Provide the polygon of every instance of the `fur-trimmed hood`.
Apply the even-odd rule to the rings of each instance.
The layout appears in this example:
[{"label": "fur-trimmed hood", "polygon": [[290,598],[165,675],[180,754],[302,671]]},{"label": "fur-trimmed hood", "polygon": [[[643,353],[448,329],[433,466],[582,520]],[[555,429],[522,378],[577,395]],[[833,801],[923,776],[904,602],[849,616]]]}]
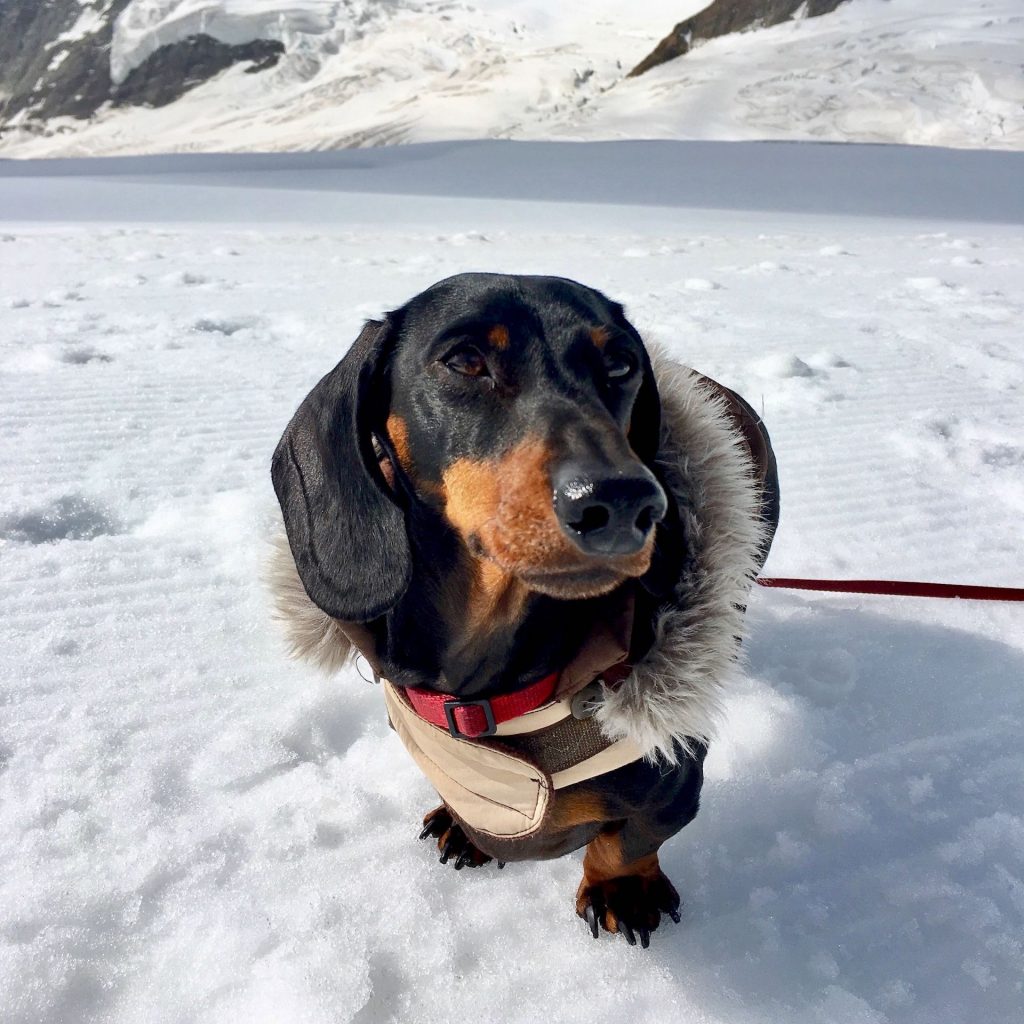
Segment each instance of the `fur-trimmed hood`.
[{"label": "fur-trimmed hood", "polygon": [[[672,603],[664,606],[657,619],[655,643],[617,690],[606,688],[596,717],[608,740],[630,739],[649,756],[675,761],[678,743],[685,749],[713,736],[724,692],[736,667],[745,606],[752,581],[760,566],[769,532],[761,517],[762,495],[749,450],[724,398],[713,383],[650,346],[650,353],[662,405],[662,438],[657,458],[663,478],[677,499],[689,546],[688,571],[678,584]],[[274,541],[266,577],[293,656],[310,661],[329,673],[338,670],[354,652],[351,642],[339,623],[319,609],[304,592],[283,529]]]}]

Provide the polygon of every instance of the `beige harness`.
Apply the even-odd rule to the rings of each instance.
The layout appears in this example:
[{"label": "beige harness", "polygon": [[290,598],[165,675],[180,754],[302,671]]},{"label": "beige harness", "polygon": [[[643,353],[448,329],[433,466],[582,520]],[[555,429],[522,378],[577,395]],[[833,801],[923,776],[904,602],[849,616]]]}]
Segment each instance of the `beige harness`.
[{"label": "beige harness", "polygon": [[[626,593],[612,621],[595,623],[588,638],[570,664],[561,671],[553,699],[541,707],[499,724],[493,736],[475,739],[458,738],[417,715],[401,688],[381,679],[389,719],[401,741],[452,812],[471,829],[495,838],[523,839],[542,829],[554,792],[610,772],[640,759],[644,752],[630,740],[609,741],[602,735],[595,719],[581,709],[581,692],[614,668],[621,669],[627,656],[633,617],[633,595]],[[379,674],[373,639],[366,627],[351,623],[339,623],[355,649],[361,652],[375,672]]]},{"label": "beige harness", "polygon": [[526,757],[501,740],[529,736],[540,737],[542,750],[544,733],[553,737],[558,726],[564,737],[566,722],[580,722],[579,729],[589,728],[572,716],[569,698],[558,700],[498,726],[494,738],[470,740],[453,737],[449,732],[419,717],[396,687],[384,680],[382,684],[390,721],[405,746],[447,806],[473,830],[498,838],[523,839],[541,828],[554,791],[600,776],[642,758],[642,750],[629,739],[605,744],[604,748],[554,772],[544,770],[544,756]]}]

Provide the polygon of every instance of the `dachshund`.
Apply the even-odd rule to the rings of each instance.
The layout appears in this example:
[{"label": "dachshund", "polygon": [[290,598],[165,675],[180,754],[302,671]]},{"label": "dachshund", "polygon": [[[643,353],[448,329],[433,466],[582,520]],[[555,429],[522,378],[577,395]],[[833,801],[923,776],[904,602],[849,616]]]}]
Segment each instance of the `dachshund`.
[{"label": "dachshund", "polygon": [[646,947],[663,914],[679,922],[680,897],[659,866],[658,848],[697,815],[704,762],[729,676],[735,671],[749,586],[767,555],[779,516],[778,470],[767,429],[747,402],[721,385],[648,349],[620,305],[594,289],[564,278],[467,272],[439,282],[364,329],[346,354],[301,403],[273,455],[272,476],[287,536],[276,575],[279,603],[297,653],[336,667],[345,656],[362,654],[383,683],[390,722],[443,799],[424,819],[420,838],[436,839],[441,862],[463,867],[560,856],[586,846],[575,909],[596,939],[603,929]]}]

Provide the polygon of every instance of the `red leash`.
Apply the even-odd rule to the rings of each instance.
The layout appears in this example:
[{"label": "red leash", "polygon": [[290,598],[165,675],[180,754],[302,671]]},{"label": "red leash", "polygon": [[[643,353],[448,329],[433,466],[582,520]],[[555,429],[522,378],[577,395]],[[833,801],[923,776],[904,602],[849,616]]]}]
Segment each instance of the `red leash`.
[{"label": "red leash", "polygon": [[902,596],[997,601],[1024,601],[1024,588],[999,587],[883,580],[813,580],[775,577],[769,578],[757,577],[756,582],[761,586],[788,589],[896,596]]}]

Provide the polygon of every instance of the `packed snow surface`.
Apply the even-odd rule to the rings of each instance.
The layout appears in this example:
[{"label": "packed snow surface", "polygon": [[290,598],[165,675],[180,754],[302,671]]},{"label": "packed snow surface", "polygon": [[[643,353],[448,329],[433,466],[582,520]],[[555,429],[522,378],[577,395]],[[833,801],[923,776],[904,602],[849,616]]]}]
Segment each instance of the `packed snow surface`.
[{"label": "packed snow surface", "polygon": [[1024,10],[1017,0],[851,0],[830,14],[712,40],[634,80],[625,75],[681,20],[706,6],[706,0],[593,0],[583,5],[522,0],[133,0],[115,22],[110,57],[112,78],[119,81],[159,47],[203,31],[233,45],[256,37],[281,40],[287,51],[273,69],[250,75],[241,63],[162,108],[107,107],[90,120],[52,119],[44,136],[20,129],[4,133],[0,153],[20,157],[198,151],[318,150],[462,138],[597,140],[634,138],[811,140],[893,142],[973,148],[1024,149]]},{"label": "packed snow surface", "polygon": [[[800,191],[808,161],[869,157],[832,213],[821,194],[738,206],[735,194],[756,195],[762,172],[751,155],[691,204],[684,189],[642,207],[624,174],[638,150],[613,147],[575,172],[588,204],[466,195],[417,149],[390,154],[391,193],[358,189],[359,174],[263,161],[83,168],[58,164],[0,172],[0,781],[0,1018],[7,1024],[210,1022],[553,1022],[692,1021],[719,1024],[1019,1024],[1024,999],[1024,612],[1015,605],[755,592],[750,603],[749,663],[710,755],[701,815],[663,849],[663,865],[685,899],[683,923],[662,925],[646,952],[608,936],[594,943],[572,909],[581,857],[455,873],[414,837],[434,795],[385,723],[381,694],[351,670],[329,679],[285,658],[259,574],[278,515],[269,480],[269,454],[299,401],[344,352],[362,324],[450,272],[482,270],[570,275],[623,300],[640,331],[762,408],[779,457],[784,511],[767,574],[904,578],[1019,586],[1024,534],[1024,249],[1019,198],[999,224],[1000,190],[1020,166],[1013,154],[987,154],[996,164],[959,164],[944,152],[917,151],[917,183],[965,178],[935,209],[873,207],[886,151],[785,146],[768,151]],[[553,151],[484,144],[474,154],[500,180],[542,183]],[[686,165],[686,145],[642,151],[652,175]],[[403,195],[430,178],[436,195]]]}]

